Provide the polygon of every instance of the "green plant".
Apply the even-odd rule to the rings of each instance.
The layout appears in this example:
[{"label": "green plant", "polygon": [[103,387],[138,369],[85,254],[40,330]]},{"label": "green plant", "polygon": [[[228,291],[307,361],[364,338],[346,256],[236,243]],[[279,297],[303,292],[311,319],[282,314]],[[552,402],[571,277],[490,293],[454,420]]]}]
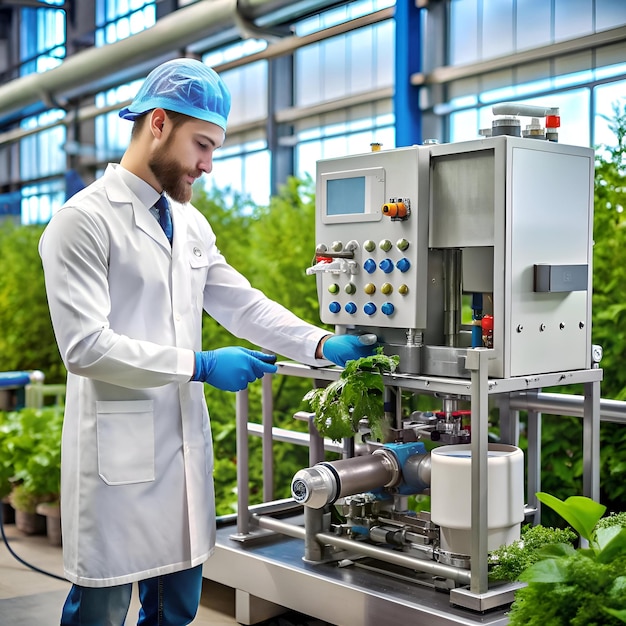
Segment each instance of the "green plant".
[{"label": "green plant", "polygon": [[518,591],[509,616],[511,626],[614,626],[626,622],[626,611],[623,606],[626,595],[626,529],[621,522],[623,518],[618,515],[608,523],[600,523],[606,507],[586,497],[573,496],[564,501],[544,492],[537,494],[538,499],[561,515],[585,541],[588,547],[574,548],[571,544],[559,543],[545,546],[539,552],[541,559],[531,565],[518,578],[528,585]]},{"label": "green plant", "polygon": [[324,388],[313,389],[306,394],[304,399],[309,402],[315,413],[315,423],[319,433],[338,441],[346,437],[350,437],[357,433],[360,420],[366,417],[373,437],[381,441],[384,441],[384,386],[382,374],[394,372],[399,363],[399,356],[385,356],[380,346],[374,355],[348,361],[338,380],[334,381]]},{"label": "green plant", "polygon": [[63,413],[60,408],[52,407],[41,409],[26,408],[11,414],[10,428],[1,441],[0,455],[12,469],[12,481],[20,485],[20,490],[39,499],[48,499],[60,493],[60,468]]},{"label": "green plant", "polygon": [[508,545],[499,548],[491,552],[489,556],[489,578],[493,581],[514,581],[518,579],[522,572],[534,563],[541,559],[541,551],[544,546],[551,544],[567,543],[573,545],[578,536],[569,528],[563,529],[548,527],[541,525],[526,525],[522,527],[520,539]]}]

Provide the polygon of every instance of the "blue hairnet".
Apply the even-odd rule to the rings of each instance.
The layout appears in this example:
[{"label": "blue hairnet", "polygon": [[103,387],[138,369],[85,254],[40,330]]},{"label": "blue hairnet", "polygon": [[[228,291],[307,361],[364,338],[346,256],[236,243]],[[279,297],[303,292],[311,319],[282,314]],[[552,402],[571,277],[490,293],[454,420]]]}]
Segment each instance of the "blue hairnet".
[{"label": "blue hairnet", "polygon": [[231,102],[230,93],[216,72],[198,60],[183,58],[179,58],[161,64],[150,72],[131,104],[118,113],[121,118],[133,121],[141,115],[156,108],[163,108],[216,124],[225,130]]}]

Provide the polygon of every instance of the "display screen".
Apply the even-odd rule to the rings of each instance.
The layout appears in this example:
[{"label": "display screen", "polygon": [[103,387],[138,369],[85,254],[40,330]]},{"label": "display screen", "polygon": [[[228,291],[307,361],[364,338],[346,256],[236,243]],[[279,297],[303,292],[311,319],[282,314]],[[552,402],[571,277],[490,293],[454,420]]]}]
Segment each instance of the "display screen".
[{"label": "display screen", "polygon": [[326,193],[326,214],[331,216],[365,214],[365,201],[366,181],[365,176],[358,176],[355,177],[330,179],[326,181],[327,186]]}]

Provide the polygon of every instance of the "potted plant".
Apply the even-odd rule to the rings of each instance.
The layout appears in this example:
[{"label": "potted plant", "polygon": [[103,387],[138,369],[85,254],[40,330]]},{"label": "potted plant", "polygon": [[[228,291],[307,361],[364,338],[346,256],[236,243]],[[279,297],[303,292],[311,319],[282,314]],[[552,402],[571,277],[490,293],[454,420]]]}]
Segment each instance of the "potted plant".
[{"label": "potted plant", "polygon": [[14,510],[10,503],[9,495],[12,488],[11,480],[14,472],[11,458],[7,446],[7,441],[11,435],[15,420],[10,417],[16,413],[0,412],[0,506],[2,506],[3,523],[14,523]]},{"label": "potted plant", "polygon": [[547,538],[556,540],[537,546],[525,546],[523,541],[512,549],[507,548],[495,558],[503,564],[508,554],[519,567],[512,565],[509,572],[528,585],[517,591],[509,616],[509,625],[514,626],[615,626],[626,623],[626,513],[618,513],[603,517],[606,507],[586,497],[574,496],[562,501],[546,493],[537,493],[538,499],[561,516],[582,538],[582,545],[577,548],[569,542],[567,535],[552,534],[553,529],[540,531]]},{"label": "potted plant", "polygon": [[[36,516],[46,513],[46,518],[42,518],[45,531],[46,521],[52,527],[50,535],[52,543],[58,543],[60,530],[60,516],[58,512],[58,504],[60,489],[60,472],[61,438],[63,415],[61,408],[50,407],[41,409],[25,408],[17,412],[16,424],[4,442],[5,449],[12,465],[14,486],[11,495],[11,501],[16,513],[16,524],[19,529],[28,533],[38,532],[42,522],[37,521]],[[58,503],[40,508],[38,513],[37,506],[41,503]]]}]

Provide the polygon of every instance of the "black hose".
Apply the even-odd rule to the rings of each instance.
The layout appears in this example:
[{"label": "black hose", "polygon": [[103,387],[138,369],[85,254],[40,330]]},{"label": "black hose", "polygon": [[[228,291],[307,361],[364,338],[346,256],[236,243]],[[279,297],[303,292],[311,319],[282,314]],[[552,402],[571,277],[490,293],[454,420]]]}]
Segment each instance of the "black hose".
[{"label": "black hose", "polygon": [[39,568],[27,562],[14,552],[14,551],[10,545],[4,528],[2,507],[0,505],[0,533],[5,544],[10,554],[20,563],[28,568],[33,570],[38,573],[66,582],[68,582],[66,578],[57,575]]}]

